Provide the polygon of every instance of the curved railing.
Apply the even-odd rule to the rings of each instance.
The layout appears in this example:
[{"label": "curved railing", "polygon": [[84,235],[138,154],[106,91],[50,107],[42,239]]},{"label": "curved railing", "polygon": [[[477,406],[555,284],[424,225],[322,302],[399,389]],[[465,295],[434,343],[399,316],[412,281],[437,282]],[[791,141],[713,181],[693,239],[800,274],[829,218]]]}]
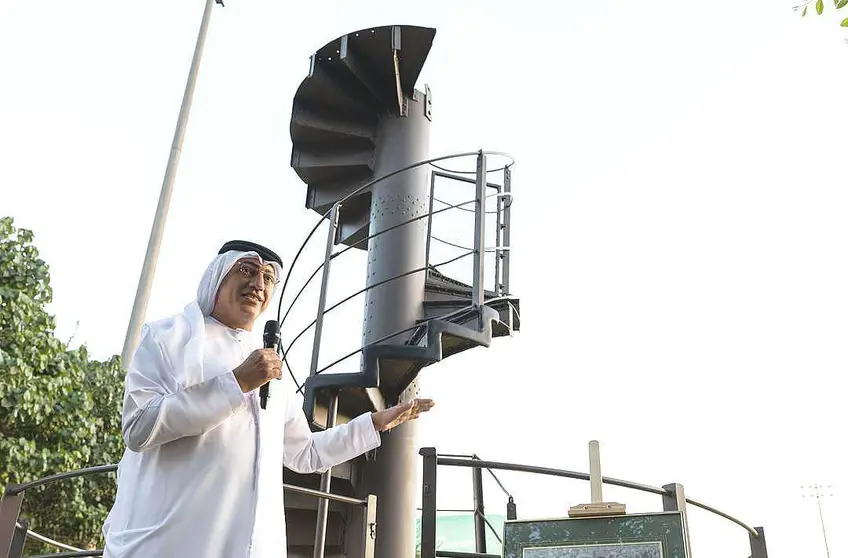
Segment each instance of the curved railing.
[{"label": "curved railing", "polygon": [[[500,555],[486,554],[485,537],[479,536],[483,520],[494,531],[483,512],[482,470],[488,470],[495,478],[503,491],[508,495],[507,520],[517,519],[517,510],[513,497],[503,486],[494,474],[495,470],[521,472],[589,481],[591,476],[586,473],[520,464],[481,460],[477,456],[439,455],[434,447],[420,449],[420,454],[423,458],[421,550],[421,558],[500,558]],[[730,521],[748,532],[752,558],[768,558],[763,527],[751,526],[739,519],[704,503],[685,496],[682,485],[675,483],[660,488],[631,481],[602,476],[603,483],[657,495],[663,497],[663,510],[668,511],[682,511],[685,517],[687,504],[697,507]],[[475,473],[472,478],[475,500],[475,510],[440,510],[436,508],[437,466],[447,466],[471,468]],[[483,518],[475,521],[476,553],[440,551],[436,550],[436,514],[440,511],[469,511],[475,514],[475,518]],[[684,521],[684,528],[688,531],[688,522]]]},{"label": "curved railing", "polygon": [[[0,505],[0,558],[21,558],[26,537],[68,551],[46,555],[30,556],[26,558],[102,557],[103,549],[83,550],[54,540],[30,530],[18,521],[24,495],[27,490],[74,478],[117,471],[118,465],[102,465],[48,476],[23,484],[11,484],[6,487]],[[366,558],[373,558],[376,533],[376,510],[377,500],[375,495],[369,495],[364,500],[288,484],[283,484],[284,491],[311,496],[322,500],[333,501],[349,505],[364,507],[366,516],[363,553]]]},{"label": "curved railing", "polygon": [[[426,327],[429,321],[448,318],[456,314],[469,311],[482,304],[484,288],[482,282],[483,254],[495,252],[494,281],[495,298],[488,301],[501,300],[509,291],[509,262],[510,208],[512,204],[511,181],[511,169],[515,159],[503,152],[480,150],[475,152],[464,152],[441,156],[417,162],[367,182],[332,205],[322,216],[306,237],[294,256],[280,290],[277,317],[281,329],[303,293],[319,272],[323,272],[318,308],[315,319],[297,333],[285,347],[282,338],[277,347],[287,371],[301,393],[303,386],[294,373],[289,361],[291,350],[301,338],[314,328],[314,335],[310,376],[322,373],[371,346],[378,344],[402,334]],[[468,308],[422,321],[409,328],[396,331],[355,350],[319,369],[318,362],[323,324],[326,315],[354,298],[375,288],[408,276],[451,264],[469,256],[474,256],[474,284],[472,288],[472,303]],[[374,238],[423,219],[428,219],[425,265],[372,284],[349,295],[328,307],[326,301],[330,263],[340,256]],[[430,206],[428,212],[369,235],[336,252],[334,248],[339,218],[345,202],[365,190],[387,179],[426,165],[439,169],[430,173]],[[483,235],[476,232],[474,246],[463,246],[464,254],[436,263],[430,263],[430,240],[452,244],[432,235],[432,217],[454,209],[473,212],[476,216],[476,229],[485,228],[485,214],[496,214],[495,246],[483,246]],[[329,222],[329,227],[324,261],[313,271],[295,295],[283,314],[284,298],[294,269],[304,250],[325,220]],[[436,177],[469,183],[477,186],[477,194],[473,199],[453,204],[437,199],[434,194]],[[472,157],[477,157],[477,171],[453,171],[434,164],[441,161]],[[507,162],[495,169],[487,169],[486,163],[489,156],[504,157]],[[488,174],[503,172],[503,182],[499,184],[489,183]],[[486,211],[486,202],[493,198],[497,200],[497,210]],[[434,201],[438,201],[446,206],[434,209]],[[466,178],[460,174],[476,174],[475,178]],[[486,194],[487,189],[497,189],[495,194]],[[464,207],[476,203],[474,210]]]},{"label": "curved railing", "polygon": [[[483,157],[492,156],[499,156],[506,157],[510,162],[499,168],[485,171],[485,174],[498,171],[508,172],[510,167],[514,165],[514,159],[507,153],[492,151],[481,150],[474,152],[464,152],[441,156],[420,161],[406,166],[381,176],[362,185],[338,201],[328,210],[324,213],[308,235],[298,250],[290,265],[280,293],[280,301],[278,307],[278,319],[281,312],[283,297],[290,279],[293,268],[306,246],[325,219],[329,218],[332,212],[349,200],[367,189],[381,182],[390,178],[425,165],[429,165],[439,168],[434,164],[440,161],[473,156]],[[466,174],[461,171],[447,171],[456,174]]]},{"label": "curved railing", "polygon": [[[494,532],[494,528],[483,513],[484,504],[481,471],[488,470],[509,499],[507,510],[507,520],[517,519],[517,508],[511,495],[496,476],[493,471],[512,471],[589,481],[590,477],[587,473],[521,464],[481,460],[475,455],[439,455],[434,448],[422,448],[420,452],[423,458],[421,558],[499,558],[499,555],[485,553],[485,538],[476,533],[477,553],[467,553],[436,550],[436,513],[442,511],[470,511]],[[0,507],[0,557],[18,558],[22,556],[24,538],[28,537],[67,551],[53,554],[33,556],[28,558],[101,557],[103,550],[82,550],[48,538],[20,525],[18,519],[24,493],[30,489],[73,478],[116,471],[117,465],[104,465],[49,476],[24,484],[7,486]],[[752,558],[768,558],[763,527],[754,527],[735,517],[697,500],[684,496],[682,485],[674,484],[659,487],[603,476],[603,483],[662,496],[664,510],[686,511],[686,505],[692,505],[730,521],[748,532]],[[476,473],[473,477],[475,500],[475,510],[440,510],[436,508],[437,466],[469,467]],[[366,508],[367,516],[365,554],[367,558],[373,557],[376,510],[376,496],[371,496],[363,500],[319,491],[293,485],[283,484],[286,491]]]}]

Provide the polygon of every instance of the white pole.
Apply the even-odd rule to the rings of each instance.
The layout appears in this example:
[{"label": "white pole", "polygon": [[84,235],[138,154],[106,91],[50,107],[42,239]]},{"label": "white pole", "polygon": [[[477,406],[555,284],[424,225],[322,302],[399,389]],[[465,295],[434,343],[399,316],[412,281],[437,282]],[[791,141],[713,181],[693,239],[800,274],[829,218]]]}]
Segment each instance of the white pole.
[{"label": "white pole", "polygon": [[[830,558],[830,554],[825,522],[823,515],[821,500],[829,496],[834,496],[822,490],[827,489],[831,489],[830,485],[826,487],[821,485],[816,484],[814,485],[801,487],[805,492],[802,497],[806,498],[807,497],[815,498],[817,502],[817,507],[821,525],[824,542],[825,550],[827,558]],[[809,490],[809,494],[805,493]]]},{"label": "white pole", "polygon": [[130,359],[134,353],[145,317],[168,212],[173,191],[173,187],[194,92],[203,48],[213,5],[216,0],[207,0],[187,81],[158,203],[151,231],[130,320],[122,352],[122,361],[124,369],[128,368]]},{"label": "white pole", "polygon": [[830,554],[826,530],[824,521],[823,516],[821,504],[821,497],[817,494],[816,501],[817,499],[818,508],[822,529],[823,534],[826,553],[827,558],[830,558]]}]

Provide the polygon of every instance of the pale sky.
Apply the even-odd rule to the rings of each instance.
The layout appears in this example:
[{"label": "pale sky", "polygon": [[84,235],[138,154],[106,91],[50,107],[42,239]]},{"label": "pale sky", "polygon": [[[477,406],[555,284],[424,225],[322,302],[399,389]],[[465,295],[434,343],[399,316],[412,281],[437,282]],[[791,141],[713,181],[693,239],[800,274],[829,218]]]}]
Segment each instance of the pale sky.
[{"label": "pale sky", "polygon": [[[318,216],[304,208],[305,187],[290,167],[290,104],[313,51],[346,32],[377,25],[408,24],[437,27],[435,45],[419,82],[433,88],[432,156],[483,148],[510,152],[515,159],[511,289],[521,298],[522,332],[424,370],[421,389],[439,404],[421,423],[420,445],[493,459],[587,471],[586,443],[601,440],[604,474],[655,485],[680,481],[688,494],[766,530],[771,558],[825,556],[816,504],[802,498],[801,484],[834,484],[835,497],[823,503],[832,557],[848,556],[845,507],[844,382],[839,380],[848,365],[845,151],[848,34],[828,1],[825,16],[800,19],[789,1],[760,0],[687,3],[539,2],[286,2],[231,0],[213,13],[148,316],[154,319],[178,311],[192,299],[201,273],[223,240],[242,237],[266,243],[289,261]],[[0,213],[35,231],[37,245],[51,269],[59,337],[87,345],[97,358],[120,354],[204,2],[200,1],[0,1]],[[589,499],[588,484],[503,474],[523,517],[565,516],[568,507]],[[748,557],[746,532],[696,509],[690,515],[694,557]],[[329,320],[322,362],[330,362],[358,346],[362,298]],[[470,473],[441,471],[440,507],[469,507],[471,499]],[[360,253],[337,265],[331,300],[360,287],[365,258]],[[659,498],[608,488],[604,495],[637,511],[661,510]],[[310,290],[283,333],[289,339],[313,318],[316,290]],[[318,238],[294,274],[296,289],[317,263],[324,239]],[[488,483],[486,509],[503,514],[504,501]],[[308,339],[294,360],[298,377],[308,374]]]}]

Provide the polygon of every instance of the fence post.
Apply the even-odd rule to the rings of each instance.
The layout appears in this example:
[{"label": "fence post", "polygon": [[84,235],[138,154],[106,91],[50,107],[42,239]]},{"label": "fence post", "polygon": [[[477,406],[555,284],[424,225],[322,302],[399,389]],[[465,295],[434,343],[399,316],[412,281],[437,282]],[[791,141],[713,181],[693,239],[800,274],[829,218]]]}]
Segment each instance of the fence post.
[{"label": "fence post", "polygon": [[374,558],[377,524],[377,496],[372,494],[367,496],[367,501],[364,525],[364,545],[363,558]]},{"label": "fence post", "polygon": [[686,508],[686,500],[683,485],[676,483],[673,483],[662,486],[666,492],[662,497],[664,511],[679,511],[682,513],[684,534],[685,543],[687,550],[687,556],[691,558],[692,552],[689,535],[689,529],[688,516]]},{"label": "fence post", "polygon": [[501,273],[502,279],[503,295],[510,295],[509,281],[510,269],[511,238],[510,234],[512,197],[511,196],[511,171],[509,167],[504,167],[503,192],[503,221],[502,225],[503,229],[501,236],[501,243],[504,248],[502,255],[502,266]]},{"label": "fence post", "polygon": [[503,284],[501,273],[501,262],[504,252],[500,247],[504,245],[502,239],[503,233],[502,214],[504,197],[502,196],[503,186],[498,186],[497,190],[498,194],[496,198],[496,215],[495,238],[495,268],[494,277],[495,275],[494,288],[495,296],[500,296],[504,295]]},{"label": "fence post", "polygon": [[0,501],[0,557],[5,558],[9,556],[12,549],[17,529],[16,525],[24,497],[23,492],[17,492],[17,488],[21,485],[14,484],[10,484],[6,486],[2,501]]},{"label": "fence post", "polygon": [[26,536],[28,531],[29,523],[27,520],[21,520],[20,523],[21,527],[16,529],[9,554],[7,558],[22,558],[26,540]]},{"label": "fence post", "polygon": [[336,203],[333,207],[329,219],[329,227],[322,273],[322,280],[314,332],[314,339],[310,371],[310,377],[317,374],[323,324],[324,320],[331,259],[336,238],[339,216],[340,204]]},{"label": "fence post", "polygon": [[486,164],[486,157],[481,150],[477,156],[476,183],[475,221],[474,242],[474,263],[473,278],[472,303],[476,310],[483,306],[485,298],[484,294],[485,290],[484,270],[485,264],[485,222],[487,177]]},{"label": "fence post", "polygon": [[[477,553],[484,554],[487,552],[486,547],[486,527],[484,510],[482,469],[478,467],[472,468],[472,484],[473,490],[474,512],[475,550]],[[474,456],[473,460],[479,460],[478,456]]]},{"label": "fence post", "polygon": [[437,453],[435,448],[431,447],[421,448],[419,453],[423,458],[422,508],[421,535],[421,558],[436,558],[436,521],[437,503],[436,494],[437,472]]},{"label": "fence post", "polygon": [[751,558],[767,558],[767,550],[763,527],[756,527],[755,529],[758,535],[755,537],[753,534],[749,533],[749,537],[751,550]]},{"label": "fence post", "polygon": [[427,272],[429,275],[429,266],[431,261],[430,257],[431,245],[432,227],[434,204],[435,182],[436,174],[430,170],[429,210],[427,224],[427,234],[425,254],[426,253],[425,264],[428,268]]}]

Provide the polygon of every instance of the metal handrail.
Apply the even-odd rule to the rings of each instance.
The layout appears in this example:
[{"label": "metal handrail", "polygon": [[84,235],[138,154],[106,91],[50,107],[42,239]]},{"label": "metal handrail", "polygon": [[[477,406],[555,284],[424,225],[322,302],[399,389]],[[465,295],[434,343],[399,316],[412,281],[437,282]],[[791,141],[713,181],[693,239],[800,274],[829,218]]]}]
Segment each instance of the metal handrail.
[{"label": "metal handrail", "polygon": [[[505,185],[501,187],[487,183],[487,187],[497,188],[497,193],[484,196],[478,201],[479,194],[473,199],[434,210],[431,199],[430,211],[369,235],[357,241],[338,252],[332,253],[332,244],[327,245],[325,259],[312,273],[301,287],[289,305],[284,316],[280,319],[283,299],[287,285],[295,264],[301,253],[321,224],[325,216],[334,215],[330,220],[330,237],[334,238],[338,215],[343,203],[358,191],[365,188],[367,184],[333,204],[307,236],[292,262],[281,292],[278,308],[278,318],[281,328],[305,290],[319,272],[328,267],[330,262],[348,251],[371,239],[401,227],[423,219],[428,219],[427,258],[427,266],[423,269],[411,271],[372,285],[351,295],[325,311],[323,295],[328,274],[325,270],[318,316],[288,344],[287,348],[282,353],[282,361],[292,379],[297,386],[297,392],[302,392],[303,386],[298,380],[289,362],[288,356],[295,342],[312,328],[316,328],[316,342],[320,344],[320,333],[326,313],[362,293],[386,283],[429,268],[430,229],[434,215],[453,209],[463,209],[463,206],[480,202],[485,209],[485,201],[490,198],[509,199],[510,203],[497,210],[498,218],[496,237],[499,242],[501,235],[501,213],[506,211],[511,205],[512,193],[508,191],[507,178],[505,178]],[[481,251],[487,253],[496,253],[498,256],[495,267],[495,290],[499,293],[506,286],[500,284],[500,260],[510,247],[497,245],[493,247],[485,247]],[[435,172],[432,174],[458,180],[470,181],[470,179]],[[400,169],[368,184],[374,184],[404,170]],[[316,373],[315,348],[313,348],[313,365],[310,369],[310,374]],[[484,153],[503,155],[499,152],[487,152],[479,151],[476,156],[484,158]],[[407,169],[433,162],[432,159],[409,166]],[[284,348],[282,338],[276,347],[279,352]],[[468,156],[468,153],[442,157],[446,158]],[[444,265],[454,262],[457,258],[434,266]],[[470,249],[469,255],[475,254],[476,250]]]},{"label": "metal handrail", "polygon": [[[435,320],[445,320],[455,316],[475,310],[473,305],[469,305],[459,309],[443,314],[434,317],[417,323],[412,326],[395,331],[368,344],[360,347],[333,362],[321,369],[316,371],[316,375],[324,372],[333,366],[363,351],[367,348],[377,345],[401,334],[425,327],[431,322]],[[510,299],[504,295],[503,297],[494,297],[486,300],[491,303]],[[304,385],[296,380],[297,388],[296,392],[302,392]],[[504,324],[499,319],[499,323]]]},{"label": "metal handrail", "polygon": [[21,529],[26,529],[26,536],[43,543],[65,550],[72,552],[81,552],[84,550],[54,540],[26,528],[18,522],[16,522],[16,528]]},{"label": "metal handrail", "polygon": [[[433,200],[444,205],[451,205],[447,201],[434,197]],[[477,212],[475,210],[462,207],[459,210],[473,213]],[[500,212],[499,210],[489,210],[484,213],[489,214],[496,214]],[[486,198],[494,197],[491,195]],[[475,201],[477,200],[472,200]]]},{"label": "metal handrail", "polygon": [[[117,463],[91,467],[55,474],[18,485],[7,485],[4,491],[3,500],[10,497],[21,495],[27,490],[65,480],[101,473],[115,472],[118,468]],[[103,549],[89,550],[83,550],[49,538],[27,528],[25,536],[43,543],[68,551],[46,555],[31,556],[26,558],[52,558],[91,557],[102,556]],[[286,491],[351,505],[369,507],[369,499],[360,499],[284,483],[282,488]],[[17,529],[24,528],[16,519],[14,524]]]},{"label": "metal handrail", "polygon": [[[430,322],[436,320],[444,320],[463,313],[474,310],[473,304],[460,309],[444,314],[416,324],[410,327],[402,329],[387,335],[364,346],[359,348],[345,356],[337,360],[318,371],[319,374],[325,371],[335,365],[361,352],[367,347],[376,345],[403,333],[417,329],[425,326]],[[486,300],[490,303],[509,298],[507,297],[499,297]]]},{"label": "metal handrail", "polygon": [[[509,169],[514,163],[514,159],[507,153],[495,151],[478,150],[480,151],[456,153],[423,160],[401,168],[363,184],[334,204],[343,204],[349,199],[357,195],[363,191],[387,179],[407,171],[426,165],[435,166],[434,163],[444,160],[481,155],[491,155],[507,157],[511,162],[498,169],[494,169],[490,172]],[[278,322],[281,316],[282,302],[292,271],[304,248],[325,219],[329,217],[333,209],[331,208],[325,212],[307,236],[292,261],[280,292],[280,301],[278,307]]]},{"label": "metal handrail", "polygon": [[[504,470],[562,477],[580,480],[590,480],[589,474],[566,470],[511,463],[493,461],[456,459],[437,456],[437,465]],[[625,480],[608,477],[603,477],[601,482],[608,484],[663,496],[672,495],[669,491],[661,488]],[[687,497],[686,502],[731,521],[746,530],[752,537],[759,537],[757,530],[736,518],[698,501]]]},{"label": "metal handrail", "polygon": [[497,531],[486,516],[486,515],[475,510],[474,514],[482,518],[491,531],[498,541],[499,543],[503,544],[503,541],[499,535]]},{"label": "metal handrail", "polygon": [[[471,200],[440,209],[408,220],[368,236],[335,253],[331,254],[328,259],[317,267],[302,286],[291,302],[285,314],[280,322],[280,328],[284,324],[297,301],[315,276],[332,260],[352,249],[359,244],[403,226],[425,218],[432,218],[433,215],[476,202],[476,198]],[[287,358],[290,351],[295,342],[310,329],[318,323],[318,317],[289,343],[288,347],[282,354],[281,360],[286,367],[290,376],[297,386],[296,392],[302,392],[303,385],[297,379]],[[370,289],[419,271],[415,269],[411,272],[395,276],[383,282],[372,285],[363,290],[353,294],[336,305],[321,312],[322,316],[343,303]],[[466,254],[452,260],[435,265],[445,265],[471,254]],[[500,193],[488,196],[485,198],[504,196]],[[282,338],[277,346],[278,352],[282,347]],[[333,206],[338,207],[340,202]],[[317,226],[312,232],[316,232]],[[282,292],[280,298],[282,302]]]},{"label": "metal handrail", "polygon": [[59,481],[93,474],[116,471],[119,466],[115,464],[111,464],[81,469],[52,475],[26,483],[19,485],[7,486],[5,490],[5,496],[14,496],[22,493],[29,489],[34,488]]},{"label": "metal handrail", "polygon": [[[441,243],[455,248],[467,250],[474,250],[473,248],[466,246],[459,245],[445,240],[431,235],[431,239],[435,240]],[[493,246],[489,247],[484,247],[484,251],[488,253],[494,252],[505,251],[511,250],[509,246]]]},{"label": "metal handrail", "polygon": [[[476,198],[467,201],[455,204],[429,212],[402,222],[370,235],[359,240],[339,251],[331,255],[329,259],[334,259],[340,256],[364,242],[401,227],[426,218],[454,209],[464,209],[463,206],[477,202]],[[292,300],[285,314],[280,321],[280,326],[282,327],[298,299],[312,280],[324,268],[325,264],[323,261],[310,276]],[[486,196],[484,199],[506,197],[512,198],[511,193],[498,193]],[[494,247],[503,250],[508,249],[508,247]],[[487,248],[489,252],[493,248]]]},{"label": "metal handrail", "polygon": [[[323,316],[345,303],[359,295],[372,289],[400,278],[427,270],[430,266],[417,268],[373,284],[352,294],[326,309],[323,313]],[[309,325],[296,335],[294,339],[289,343],[288,347],[283,354],[283,359],[288,355],[296,341],[317,324],[318,319],[316,317]],[[436,267],[452,263],[473,254],[473,250],[459,256],[432,266]],[[409,329],[415,329],[422,324],[417,324]],[[386,339],[390,338],[398,334],[393,334]],[[325,368],[316,373],[326,370],[326,366]]]},{"label": "metal handrail", "polygon": [[[361,239],[341,250],[329,256],[329,260],[333,260],[362,243],[398,228],[426,218],[431,218],[437,214],[471,204],[477,202],[476,198],[467,201],[451,205],[407,220]],[[291,302],[285,314],[279,322],[281,329],[300,297],[315,277],[325,266],[329,262],[325,261],[320,264],[312,273],[302,286]],[[317,323],[318,320],[316,316],[316,320],[289,343],[289,347],[283,352],[281,359],[298,388],[296,392],[302,392],[303,385],[297,379],[288,361],[287,357],[290,350],[295,341]],[[498,198],[505,197],[512,199],[512,193],[498,193],[484,197],[487,199],[494,197]],[[495,247],[486,249],[487,252],[496,252],[505,250],[509,250],[509,247]],[[282,338],[277,346],[277,350],[282,349]],[[392,279],[397,279],[403,277],[403,275],[399,275]],[[326,314],[330,310],[325,310],[322,314]],[[354,294],[351,298],[361,293],[361,292]],[[380,286],[378,285],[372,285],[371,287]],[[317,230],[317,226],[313,231]]]},{"label": "metal handrail", "polygon": [[[496,253],[495,287],[496,295],[507,292],[508,260],[503,263],[504,278],[501,273],[501,259],[508,256],[509,247],[500,245],[501,229],[508,226],[508,212],[513,197],[509,187],[509,169],[514,163],[513,157],[501,152],[480,150],[476,152],[458,153],[417,162],[392,172],[362,185],[333,204],[322,216],[304,240],[291,263],[281,291],[277,317],[281,327],[285,322],[303,293],[319,271],[324,270],[318,314],[310,324],[296,335],[284,350],[282,338],[277,345],[277,350],[282,352],[282,361],[297,388],[296,392],[302,392],[304,386],[295,375],[288,358],[295,343],[311,329],[315,327],[315,342],[310,375],[325,371],[329,366],[317,371],[317,355],[324,318],[327,313],[362,293],[412,274],[427,270],[431,267],[429,261],[432,217],[440,213],[475,203],[480,204],[480,210],[485,211],[485,201],[492,197],[498,198],[498,221],[496,228],[497,245],[493,247],[483,247],[479,250],[468,248],[469,252],[458,257],[432,266],[436,267],[449,264],[469,255],[475,255],[475,270],[483,253]],[[478,185],[478,192],[474,199],[433,210],[432,190],[429,212],[407,220],[362,238],[338,252],[332,250],[338,225],[337,219],[343,204],[352,197],[371,186],[398,174],[427,164],[440,168],[432,163],[441,160],[470,156],[476,155],[479,163],[482,158],[484,175],[497,170],[504,170],[504,186],[491,184],[479,176],[477,182],[485,185]],[[426,262],[425,267],[400,274],[357,291],[329,308],[324,308],[326,287],[330,262],[346,252],[371,239],[422,219],[428,219]],[[324,261],[312,273],[298,291],[281,319],[282,306],[287,286],[297,260],[324,220],[329,217],[330,228]],[[511,162],[494,170],[485,170],[485,155],[506,156]],[[470,182],[468,178],[449,175],[433,171],[431,179],[431,191],[435,176]],[[497,193],[490,195],[481,195],[487,187],[495,188]],[[356,351],[334,362],[331,367],[365,348],[361,347]],[[509,199],[510,203],[501,207],[500,199]],[[501,213],[505,215],[505,225],[501,225]],[[475,280],[473,291],[479,290]]]},{"label": "metal handrail", "polygon": [[[483,154],[488,155],[498,155],[507,157],[511,162],[502,166],[487,171],[487,175],[489,173],[499,172],[509,168],[514,165],[515,161],[509,154],[496,152],[485,152],[484,150]],[[446,173],[459,174],[474,174],[476,171],[458,171],[449,169],[430,163],[430,166]],[[480,152],[474,152],[472,153],[458,155],[456,158],[474,155]]]}]

